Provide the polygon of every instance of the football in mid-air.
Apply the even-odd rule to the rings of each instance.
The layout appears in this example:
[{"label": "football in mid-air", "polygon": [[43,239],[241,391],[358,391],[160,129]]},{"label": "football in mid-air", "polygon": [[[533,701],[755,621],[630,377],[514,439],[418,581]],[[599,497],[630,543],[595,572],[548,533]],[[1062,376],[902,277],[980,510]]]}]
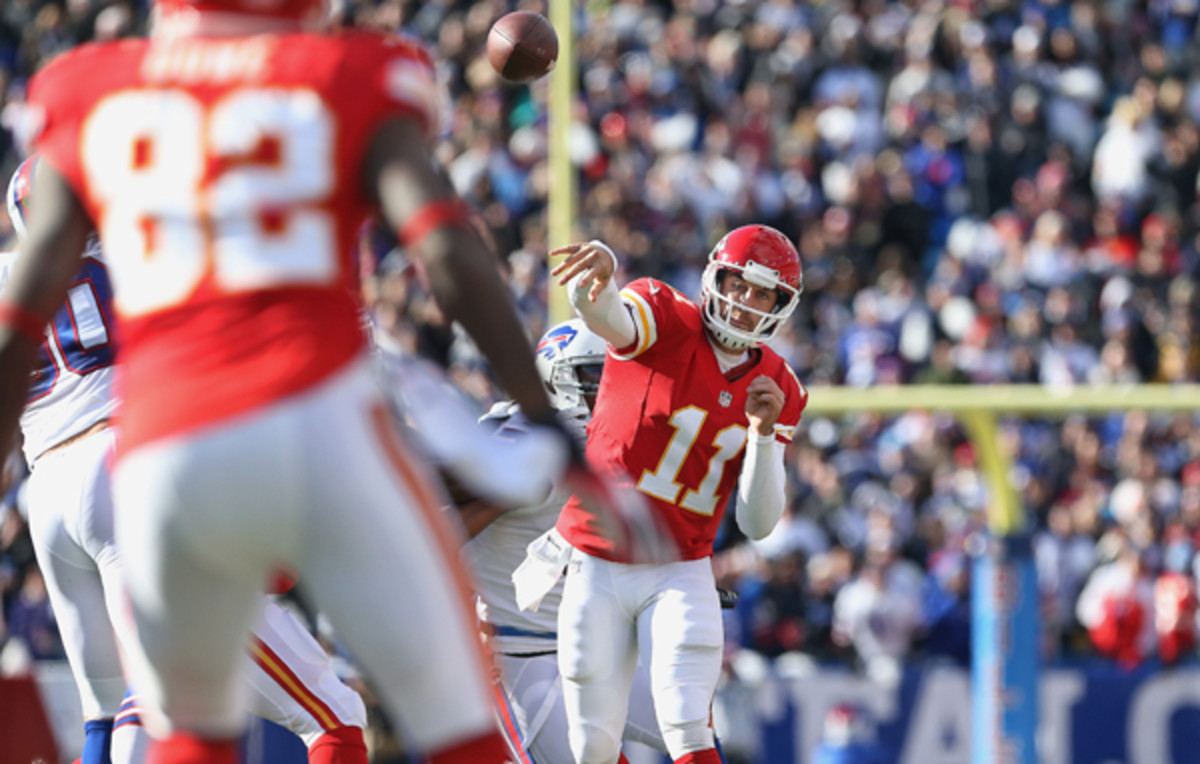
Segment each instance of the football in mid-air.
[{"label": "football in mid-air", "polygon": [[516,11],[507,14],[498,19],[491,28],[486,41],[486,52],[491,65],[505,80],[516,83],[528,83],[545,75],[553,69],[557,59],[559,48],[557,35],[552,25],[543,15],[529,11]]}]

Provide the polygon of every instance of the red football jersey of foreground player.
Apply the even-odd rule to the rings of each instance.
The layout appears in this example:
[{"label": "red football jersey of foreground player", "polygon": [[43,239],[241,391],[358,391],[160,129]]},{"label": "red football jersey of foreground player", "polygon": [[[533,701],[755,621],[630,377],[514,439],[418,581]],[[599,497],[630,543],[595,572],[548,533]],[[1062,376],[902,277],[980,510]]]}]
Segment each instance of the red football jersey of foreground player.
[{"label": "red football jersey of foreground player", "polygon": [[418,119],[430,133],[438,129],[440,99],[431,61],[422,47],[408,39],[356,32],[334,36],[294,35],[174,40],[167,44],[143,39],[79,47],[55,60],[31,81],[30,98],[43,118],[36,149],[70,184],[99,229],[114,281],[120,351],[118,392],[122,399],[122,449],[219,421],[310,388],[360,355],[364,348],[354,263],[357,231],[371,208],[360,172],[371,138],[384,122],[399,115]]},{"label": "red football jersey of foreground player", "polygon": [[[745,409],[748,384],[760,374],[773,378],[785,395],[785,403],[775,428],[776,439],[789,443],[807,402],[807,392],[786,362],[770,348],[751,349],[747,361],[723,374],[705,330],[699,308],[679,292],[657,280],[641,279],[628,284],[621,294],[634,303],[639,336],[637,345],[609,351],[588,436],[587,457],[601,472],[628,476],[673,531],[682,560],[697,559],[710,555],[715,534],[742,467],[749,424]],[[572,497],[564,508],[556,527],[572,545],[590,554],[615,561],[614,548]]]}]

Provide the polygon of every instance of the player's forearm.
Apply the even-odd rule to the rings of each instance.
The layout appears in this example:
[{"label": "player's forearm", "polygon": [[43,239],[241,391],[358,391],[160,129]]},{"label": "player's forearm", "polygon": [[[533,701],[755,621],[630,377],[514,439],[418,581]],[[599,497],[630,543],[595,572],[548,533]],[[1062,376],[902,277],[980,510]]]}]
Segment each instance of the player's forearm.
[{"label": "player's forearm", "polygon": [[21,243],[20,250],[7,280],[0,291],[0,303],[14,307],[35,318],[44,326],[65,302],[68,288],[78,272],[93,225],[82,205],[65,181],[45,160],[36,166],[37,204],[31,207],[28,222],[28,234]]},{"label": "player's forearm", "polygon": [[37,353],[44,339],[42,333],[52,317],[65,300],[68,287],[78,269],[92,226],[82,206],[65,182],[46,161],[41,161],[34,172],[38,191],[38,203],[30,210],[29,233],[22,243],[20,253],[0,294],[0,453],[6,453],[15,434],[19,417],[24,406]]},{"label": "player's forearm", "polygon": [[27,396],[30,380],[30,370],[33,366],[38,347],[15,331],[12,327],[0,326],[0,463],[15,444],[18,422]]},{"label": "player's forearm", "polygon": [[735,511],[738,528],[751,539],[761,539],[769,534],[782,516],[786,501],[786,483],[783,462],[785,445],[777,441],[774,435],[759,437],[750,431],[739,482],[738,499]]},{"label": "player's forearm", "polygon": [[554,416],[534,364],[532,348],[507,288],[500,276],[497,260],[470,225],[464,205],[443,173],[431,161],[420,124],[410,119],[395,119],[380,127],[365,160],[365,176],[385,218],[395,227],[406,252],[422,261],[435,299],[448,317],[459,322],[479,347],[510,396],[519,402],[530,418],[538,420]]},{"label": "player's forearm", "polygon": [[585,324],[615,348],[623,348],[632,344],[637,338],[636,326],[614,283],[609,281],[592,302],[588,297],[588,286],[581,287],[582,274],[569,281],[567,291],[570,302]]},{"label": "player's forearm", "polygon": [[543,386],[536,370],[532,347],[506,285],[501,279],[494,259],[473,231],[465,229],[447,229],[426,239],[423,255],[431,290],[439,305],[451,319],[458,321],[476,343],[507,392],[534,421],[554,416]]}]

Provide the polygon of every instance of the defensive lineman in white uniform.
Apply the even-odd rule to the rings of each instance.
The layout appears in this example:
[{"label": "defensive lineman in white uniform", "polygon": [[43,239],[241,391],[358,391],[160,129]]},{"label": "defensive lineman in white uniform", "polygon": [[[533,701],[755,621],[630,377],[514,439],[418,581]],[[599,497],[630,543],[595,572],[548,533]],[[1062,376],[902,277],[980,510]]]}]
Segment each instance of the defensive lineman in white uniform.
[{"label": "defensive lineman in white uniform", "polygon": [[[148,741],[127,702],[114,733],[112,728],[127,687],[120,662],[117,636],[128,639],[132,633],[121,617],[121,561],[116,551],[108,466],[115,438],[110,422],[118,404],[111,387],[115,351],[111,334],[111,293],[100,247],[94,237],[66,304],[47,329],[43,354],[21,422],[24,455],[31,469],[27,491],[30,532],[80,696],[85,728],[84,764],[108,764],[111,735],[111,760],[117,764],[141,761]],[[328,655],[296,619],[268,598],[250,644],[252,712],[296,732],[310,749],[310,762],[366,763],[361,733],[367,717],[361,697],[337,678]],[[8,208],[17,232],[23,235],[33,158],[24,161],[8,186]],[[16,255],[0,252],[0,287],[6,280]]]},{"label": "defensive lineman in white uniform", "polygon": [[[119,612],[118,562],[114,547],[108,475],[105,462],[113,444],[113,432],[108,426],[116,405],[111,393],[111,365],[102,315],[89,282],[77,284],[69,315],[76,319],[82,341],[90,342],[92,366],[81,368],[87,352],[81,341],[58,342],[59,320],[49,329],[43,350],[45,363],[38,369],[30,401],[22,414],[23,451],[31,472],[26,488],[29,529],[80,698],[85,727],[84,760],[107,754],[112,731],[112,720],[126,690],[115,633],[107,612]],[[6,281],[16,254],[0,253],[0,285]],[[103,271],[96,251],[90,251],[83,271]]]},{"label": "defensive lineman in white uniform", "polygon": [[[482,509],[488,523],[465,545],[464,554],[474,572],[477,594],[477,612],[490,648],[500,666],[501,682],[497,695],[497,712],[511,747],[522,762],[561,764],[572,762],[556,654],[557,613],[562,591],[562,580],[541,601],[536,611],[519,608],[512,576],[525,557],[530,543],[563,543],[560,538],[543,538],[553,527],[569,493],[557,486],[543,502],[507,511]],[[581,320],[573,319],[552,327],[537,345],[536,361],[554,406],[582,443],[606,353],[606,342],[585,327]],[[647,670],[641,665],[635,677],[624,737],[667,753],[654,712]],[[498,402],[484,418],[501,439],[520,440],[528,435],[529,426],[514,402]],[[468,531],[476,530],[475,508],[466,508]]]}]

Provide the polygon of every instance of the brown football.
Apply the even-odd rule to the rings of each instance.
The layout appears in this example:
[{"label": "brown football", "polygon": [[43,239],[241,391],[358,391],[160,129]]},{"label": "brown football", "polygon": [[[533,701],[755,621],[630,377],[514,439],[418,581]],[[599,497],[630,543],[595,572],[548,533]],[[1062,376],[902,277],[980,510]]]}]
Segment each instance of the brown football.
[{"label": "brown football", "polygon": [[498,19],[491,28],[486,41],[486,52],[491,65],[506,80],[516,83],[526,83],[542,77],[552,70],[557,59],[559,47],[556,32],[548,20],[540,14],[529,11],[516,11],[507,14]]}]

